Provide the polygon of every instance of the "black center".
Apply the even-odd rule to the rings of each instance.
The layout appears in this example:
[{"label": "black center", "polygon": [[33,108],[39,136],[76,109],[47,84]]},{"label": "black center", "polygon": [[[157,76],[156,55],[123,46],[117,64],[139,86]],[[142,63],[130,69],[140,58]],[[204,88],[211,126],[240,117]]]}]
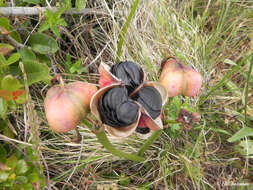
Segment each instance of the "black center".
[{"label": "black center", "polygon": [[144,87],[143,87],[134,95],[133,99],[140,103],[153,119],[155,119],[160,115],[162,106],[162,99],[160,94],[157,89],[153,88],[155,87],[146,86]]},{"label": "black center", "polygon": [[99,101],[99,111],[102,122],[110,126],[117,128],[121,127],[125,127],[132,124],[133,123],[137,120],[139,108],[137,104],[135,102],[128,98],[128,93],[126,88],[124,87],[116,87],[110,89],[104,93],[101,97]]},{"label": "black center", "polygon": [[121,62],[112,66],[111,69],[111,73],[117,77],[117,78],[121,79],[124,84],[125,84],[129,94],[135,90],[143,81],[143,72],[141,68],[136,64],[135,63],[130,61],[125,61],[127,62]]}]

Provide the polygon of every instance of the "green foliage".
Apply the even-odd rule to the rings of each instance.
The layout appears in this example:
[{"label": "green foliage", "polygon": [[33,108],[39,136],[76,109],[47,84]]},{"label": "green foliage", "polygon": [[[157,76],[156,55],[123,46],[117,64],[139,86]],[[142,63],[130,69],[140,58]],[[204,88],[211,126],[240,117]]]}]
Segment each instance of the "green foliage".
[{"label": "green foliage", "polygon": [[131,22],[133,18],[134,14],[135,13],[139,3],[139,0],[135,0],[135,1],[128,16],[127,20],[124,24],[121,32],[119,36],[119,42],[117,46],[117,52],[116,63],[118,63],[120,59],[122,53],[122,49],[125,38],[126,33]]},{"label": "green foliage", "polygon": [[14,50],[14,47],[11,45],[4,43],[0,43],[0,54],[4,55],[3,56],[8,54],[9,53]]},{"label": "green foliage", "polygon": [[21,39],[19,33],[15,31],[13,27],[10,25],[9,20],[5,17],[1,17],[0,20],[0,31],[4,32],[3,31],[3,29],[7,32],[8,32],[10,36],[16,40],[17,42],[21,42]]},{"label": "green foliage", "polygon": [[126,174],[121,174],[119,178],[119,180],[118,184],[125,187],[128,187],[130,183],[130,178],[126,176],[124,175]]},{"label": "green foliage", "polygon": [[24,4],[25,3],[36,5],[39,4],[41,0],[23,0]]},{"label": "green foliage", "polygon": [[31,44],[32,50],[33,50],[38,53],[43,54],[52,54],[56,52],[59,49],[58,46],[57,42],[52,37],[45,34],[39,33],[38,33],[31,35],[31,36],[29,40],[30,46]]},{"label": "green foliage", "polygon": [[230,143],[240,140],[242,138],[249,136],[253,136],[253,129],[248,127],[244,127],[236,133],[231,137],[228,139],[228,142],[232,142]]},{"label": "green foliage", "polygon": [[8,6],[8,2],[7,4],[4,0],[0,0],[0,7],[4,7]]},{"label": "green foliage", "polygon": [[253,140],[247,139],[249,140],[241,140],[239,144],[237,145],[236,145],[235,149],[243,156],[245,156],[249,158],[253,158]]},{"label": "green foliage", "polygon": [[77,11],[81,11],[84,7],[85,9],[86,3],[87,0],[76,0],[75,3],[75,7]]},{"label": "green foliage", "polygon": [[[87,0],[75,0],[75,7],[76,11],[80,11],[86,7]],[[61,6],[65,9],[63,10],[70,11],[71,11],[72,7],[72,1],[70,0],[62,0],[61,2]]]},{"label": "green foliage", "polygon": [[71,0],[62,0],[61,2],[61,6],[65,9],[63,10],[70,11],[71,11],[72,7]]},{"label": "green foliage", "polygon": [[36,56],[34,52],[28,48],[26,47],[21,49],[20,48],[19,52],[21,56],[21,58],[23,62],[30,61],[34,61],[36,60]]},{"label": "green foliage", "polygon": [[1,53],[0,56],[0,65],[1,63],[0,68],[0,69],[4,67],[8,66],[16,62],[20,59],[20,54],[18,53],[13,53],[7,60]]},{"label": "green foliage", "polygon": [[[0,159],[0,189],[13,190],[13,189],[20,190],[25,190],[29,189],[33,190],[36,186],[41,188],[45,187],[45,179],[44,175],[40,173],[35,162],[31,162],[26,160],[23,154],[23,147],[21,146],[18,147],[22,149],[16,149],[16,151],[11,155],[7,158],[6,158],[7,154],[6,150],[5,149],[1,144],[0,149],[0,155],[5,157],[6,159]],[[31,151],[32,149],[31,147],[27,147],[27,151]],[[28,157],[30,160],[30,156],[28,153]],[[6,148],[8,148],[7,145]]]},{"label": "green foliage", "polygon": [[27,84],[30,85],[37,82],[44,81],[48,83],[51,78],[50,73],[50,71],[47,65],[46,64],[33,61],[28,61],[23,63],[24,64],[24,68],[27,76]]},{"label": "green foliage", "polygon": [[[38,82],[43,81],[47,82],[50,80],[49,69],[45,63],[41,63],[36,60],[40,60],[33,51],[38,51],[41,53],[53,53],[57,51],[58,47],[57,42],[53,38],[48,36],[44,34],[35,34],[31,36],[30,42],[33,47],[25,47],[21,49],[17,52],[10,54],[11,51],[15,51],[14,47],[8,44],[2,43],[0,45],[0,109],[0,115],[2,119],[6,119],[9,109],[12,111],[16,110],[17,106],[16,104],[21,104],[25,103],[26,99],[26,94],[24,88],[23,74],[19,66],[18,62],[21,60],[24,66],[27,78],[28,85]],[[20,41],[19,35],[17,32],[13,32],[13,28],[10,24],[8,19],[3,16],[0,20],[0,31],[5,32],[17,41],[21,42]],[[10,136],[12,134],[11,131],[6,128],[5,133]],[[39,45],[41,42],[45,42],[45,44]]]},{"label": "green foliage", "polygon": [[82,65],[82,61],[83,60],[79,59],[72,64],[70,55],[68,54],[67,53],[66,59],[66,63],[65,63],[67,71],[68,71],[72,74],[76,73],[80,75],[81,73],[86,72],[87,72],[87,68],[86,70]]},{"label": "green foliage", "polygon": [[44,22],[40,27],[38,31],[41,32],[42,32],[49,29],[55,34],[57,38],[60,38],[59,26],[67,26],[67,24],[63,18],[61,18],[61,16],[64,10],[59,8],[56,12],[52,12],[48,9],[47,8],[44,14],[46,18]]}]

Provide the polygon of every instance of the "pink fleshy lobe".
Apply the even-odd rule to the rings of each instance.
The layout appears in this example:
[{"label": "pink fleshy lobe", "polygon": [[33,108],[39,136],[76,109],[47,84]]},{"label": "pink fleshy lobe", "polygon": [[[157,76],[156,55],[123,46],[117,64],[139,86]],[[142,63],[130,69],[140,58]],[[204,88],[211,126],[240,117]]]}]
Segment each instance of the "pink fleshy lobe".
[{"label": "pink fleshy lobe", "polygon": [[113,83],[115,83],[115,81],[102,76],[100,76],[99,83],[99,87],[102,88],[106,86],[111,85]]},{"label": "pink fleshy lobe", "polygon": [[[148,128],[155,131],[160,129],[158,125],[156,124],[152,118],[143,113],[142,112],[138,125],[139,128]],[[162,116],[162,114],[160,114],[159,118],[163,117]]]},{"label": "pink fleshy lobe", "polygon": [[146,115],[142,113],[139,121],[138,126],[140,128],[146,128],[147,126],[145,120],[149,117],[147,116]]},{"label": "pink fleshy lobe", "polygon": [[99,84],[100,88],[102,88],[111,84],[117,82],[112,76],[110,72],[106,70],[102,64],[101,63],[98,69],[100,75]]}]

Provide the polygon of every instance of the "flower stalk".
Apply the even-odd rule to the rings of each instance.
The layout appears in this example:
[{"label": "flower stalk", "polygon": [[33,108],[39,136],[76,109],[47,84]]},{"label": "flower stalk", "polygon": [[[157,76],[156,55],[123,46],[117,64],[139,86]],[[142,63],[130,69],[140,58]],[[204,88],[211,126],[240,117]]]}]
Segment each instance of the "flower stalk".
[{"label": "flower stalk", "polygon": [[139,162],[145,161],[145,158],[135,154],[131,154],[123,152],[117,149],[111,144],[106,135],[105,132],[101,132],[96,134],[98,140],[104,147],[108,151],[112,154],[119,157],[134,161]]},{"label": "flower stalk", "polygon": [[145,142],[140,149],[137,154],[139,156],[143,156],[145,152],[149,147],[151,145],[157,140],[162,133],[162,130],[157,130],[159,131],[155,131]]},{"label": "flower stalk", "polygon": [[[107,137],[105,132],[103,130],[102,132],[94,133],[96,136],[98,140],[104,147],[107,151],[116,156],[130,160],[137,162],[140,162],[145,161],[145,158],[135,154],[126,153],[121,151],[117,149],[112,145]],[[83,120],[82,123],[85,124],[92,132],[92,125],[89,121],[85,120]]]}]

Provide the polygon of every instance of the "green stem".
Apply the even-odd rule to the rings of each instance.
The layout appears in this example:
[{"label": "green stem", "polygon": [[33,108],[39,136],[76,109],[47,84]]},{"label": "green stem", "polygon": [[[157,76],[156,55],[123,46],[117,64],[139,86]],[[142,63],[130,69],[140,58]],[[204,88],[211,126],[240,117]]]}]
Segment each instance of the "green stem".
[{"label": "green stem", "polygon": [[143,156],[144,152],[147,150],[150,145],[152,145],[161,134],[162,132],[162,130],[159,130],[155,132],[147,139],[138,152],[137,155],[142,156]]},{"label": "green stem", "polygon": [[250,65],[247,78],[245,90],[245,96],[244,94],[245,98],[245,104],[244,111],[245,119],[245,123],[247,126],[247,115],[248,99],[248,95],[249,83],[252,70],[253,66],[253,55],[252,53],[250,61]]},{"label": "green stem", "polygon": [[134,154],[129,154],[116,149],[114,147],[110,142],[107,137],[105,133],[106,132],[101,132],[97,134],[96,135],[98,140],[107,150],[108,151],[114,155],[117,156],[130,160],[140,162],[145,161],[145,158]]},{"label": "green stem", "polygon": [[122,53],[122,49],[125,38],[126,33],[129,26],[131,22],[135,12],[138,6],[139,2],[139,0],[135,0],[135,1],[128,16],[127,20],[124,25],[121,34],[120,32],[119,44],[118,42],[117,52],[116,63],[118,63],[120,59],[120,57]]}]

